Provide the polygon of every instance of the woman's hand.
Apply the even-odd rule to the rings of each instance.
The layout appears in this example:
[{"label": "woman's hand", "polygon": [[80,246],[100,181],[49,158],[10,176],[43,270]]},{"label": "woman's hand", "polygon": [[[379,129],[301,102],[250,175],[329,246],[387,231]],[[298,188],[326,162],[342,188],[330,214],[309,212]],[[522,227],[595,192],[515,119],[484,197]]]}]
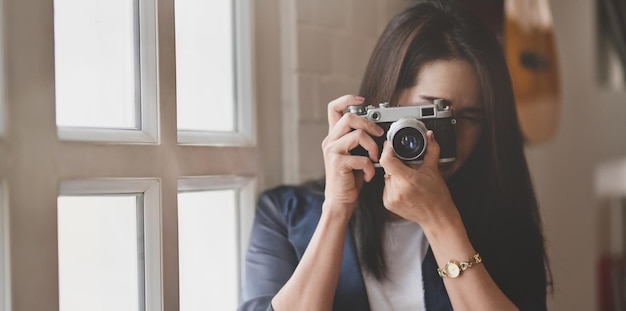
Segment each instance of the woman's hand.
[{"label": "woman's hand", "polygon": [[[381,136],[385,131],[369,119],[349,113],[343,113],[350,105],[363,105],[364,99],[359,96],[345,95],[329,103],[328,108],[328,117],[329,129],[328,134],[322,143],[325,166],[326,180],[324,209],[330,208],[349,217],[353,211],[357,201],[359,191],[364,181],[370,181],[376,172],[372,161],[378,161],[378,146],[371,136]],[[351,155],[349,151],[360,145],[368,151],[369,157]]]},{"label": "woman's hand", "polygon": [[416,168],[409,167],[396,157],[390,144],[386,140],[380,160],[381,165],[385,170],[385,186],[383,194],[383,204],[390,211],[404,218],[416,222],[426,231],[431,224],[438,226],[442,220],[449,221],[460,221],[460,217],[451,197],[450,193],[444,180],[439,171],[439,156],[440,148],[435,139],[432,131],[427,131],[427,147],[423,163]]},{"label": "woman's hand", "polygon": [[[378,160],[378,148],[376,143],[369,135],[381,136],[384,131],[370,120],[350,113],[342,114],[347,107],[353,105],[362,105],[365,100],[361,97],[346,95],[329,103],[328,108],[329,132],[322,144],[325,163],[326,177],[325,198],[322,215],[304,253],[290,278],[273,298],[271,303],[274,310],[331,310],[338,282],[344,249],[345,236],[350,217],[355,207],[360,186],[364,180],[370,181],[375,172],[372,160]],[[350,150],[360,145],[368,151],[370,157],[350,155]],[[354,170],[361,170],[363,174],[355,174]]]}]

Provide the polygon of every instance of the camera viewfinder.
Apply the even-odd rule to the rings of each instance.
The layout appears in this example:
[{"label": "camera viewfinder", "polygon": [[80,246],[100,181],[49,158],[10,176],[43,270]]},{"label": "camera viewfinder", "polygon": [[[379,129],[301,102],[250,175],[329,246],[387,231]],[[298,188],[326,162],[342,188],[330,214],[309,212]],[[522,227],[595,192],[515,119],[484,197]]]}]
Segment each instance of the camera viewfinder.
[{"label": "camera viewfinder", "polygon": [[435,111],[433,107],[430,107],[426,108],[422,108],[421,113],[422,117],[430,117],[435,116]]}]

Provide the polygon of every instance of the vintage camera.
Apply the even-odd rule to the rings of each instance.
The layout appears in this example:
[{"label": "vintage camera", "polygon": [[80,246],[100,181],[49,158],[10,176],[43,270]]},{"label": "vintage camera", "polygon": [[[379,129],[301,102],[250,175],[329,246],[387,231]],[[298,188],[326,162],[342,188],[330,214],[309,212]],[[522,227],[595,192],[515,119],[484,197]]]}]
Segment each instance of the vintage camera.
[{"label": "vintage camera", "polygon": [[[445,99],[435,99],[431,105],[392,107],[387,103],[381,103],[378,107],[371,105],[366,107],[362,106],[350,106],[348,112],[367,118],[376,123],[385,130],[385,134],[380,137],[373,137],[379,147],[379,156],[382,151],[384,140],[389,140],[397,157],[407,164],[417,164],[423,162],[427,141],[426,133],[429,129],[433,131],[436,139],[440,146],[440,153],[439,162],[450,162],[456,159],[456,138],[455,127],[456,121],[453,116],[453,112]],[[367,150],[359,146],[350,152],[354,155],[368,156]],[[375,163],[376,168],[381,164]]]}]

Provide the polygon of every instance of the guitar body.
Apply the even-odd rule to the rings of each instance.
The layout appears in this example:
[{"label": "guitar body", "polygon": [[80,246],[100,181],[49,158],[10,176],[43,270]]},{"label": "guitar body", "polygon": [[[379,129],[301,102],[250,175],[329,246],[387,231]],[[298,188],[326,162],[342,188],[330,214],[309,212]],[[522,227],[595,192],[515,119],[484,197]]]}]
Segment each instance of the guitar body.
[{"label": "guitar body", "polygon": [[513,84],[520,126],[526,142],[531,144],[546,142],[554,136],[558,126],[560,109],[560,85],[554,35],[553,23],[548,0],[505,0],[504,48]]}]

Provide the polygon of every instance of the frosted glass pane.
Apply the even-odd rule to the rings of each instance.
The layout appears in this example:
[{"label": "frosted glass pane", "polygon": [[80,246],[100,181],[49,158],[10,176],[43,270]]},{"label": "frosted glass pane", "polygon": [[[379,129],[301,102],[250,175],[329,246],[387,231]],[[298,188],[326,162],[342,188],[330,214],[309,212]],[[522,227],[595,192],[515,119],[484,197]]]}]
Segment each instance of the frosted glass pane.
[{"label": "frosted glass pane", "polygon": [[138,58],[136,28],[137,1],[127,0],[54,0],[55,79],[57,125],[73,127],[139,129],[139,115]]},{"label": "frosted glass pane", "polygon": [[88,310],[95,311],[123,310],[134,311],[141,310],[143,305],[143,265],[141,265],[143,249],[143,237],[139,215],[136,196],[60,196],[58,200],[59,286],[59,295],[60,311],[77,311]]},{"label": "frosted glass pane", "polygon": [[199,310],[236,310],[238,299],[238,270],[237,203],[235,190],[219,190],[221,191],[181,192],[178,197],[179,243],[179,266],[180,310],[184,311]]},{"label": "frosted glass pane", "polygon": [[221,131],[227,132],[235,130],[235,78],[233,17],[232,0],[175,0],[176,66],[177,108],[178,130]]}]

